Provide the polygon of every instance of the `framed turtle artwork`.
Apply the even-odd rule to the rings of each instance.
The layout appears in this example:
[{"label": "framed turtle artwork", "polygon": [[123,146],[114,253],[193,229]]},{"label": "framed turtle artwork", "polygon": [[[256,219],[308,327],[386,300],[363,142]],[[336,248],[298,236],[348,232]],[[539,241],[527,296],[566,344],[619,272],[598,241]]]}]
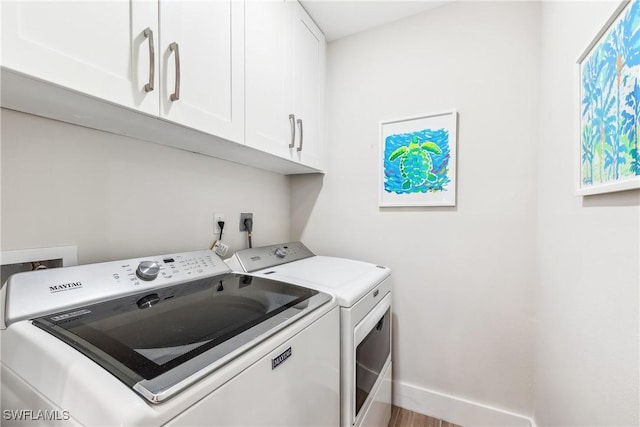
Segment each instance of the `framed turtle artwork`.
[{"label": "framed turtle artwork", "polygon": [[457,111],[448,111],[440,113],[399,120],[381,122],[380,155],[379,207],[428,206],[456,206],[456,145]]}]

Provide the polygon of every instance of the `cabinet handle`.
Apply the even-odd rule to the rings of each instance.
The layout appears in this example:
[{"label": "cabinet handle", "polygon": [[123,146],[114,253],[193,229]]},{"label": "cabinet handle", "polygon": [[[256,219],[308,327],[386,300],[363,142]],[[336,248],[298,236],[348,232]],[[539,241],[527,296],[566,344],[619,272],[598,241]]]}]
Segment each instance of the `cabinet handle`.
[{"label": "cabinet handle", "polygon": [[299,127],[300,133],[300,143],[297,149],[298,152],[302,151],[303,145],[303,124],[301,119],[297,119],[297,123]]},{"label": "cabinet handle", "polygon": [[293,148],[295,145],[295,116],[294,114],[290,114],[289,117],[291,128],[291,141],[289,145],[289,148]]},{"label": "cabinet handle", "polygon": [[143,33],[145,38],[149,39],[149,59],[150,63],[149,70],[149,81],[144,87],[145,92],[150,92],[154,90],[155,70],[155,56],[154,39],[153,32],[148,26]]},{"label": "cabinet handle", "polygon": [[180,61],[179,48],[178,43],[174,42],[169,45],[169,49],[172,51],[175,51],[175,90],[173,94],[171,94],[170,99],[171,101],[175,101],[179,100],[180,92]]}]

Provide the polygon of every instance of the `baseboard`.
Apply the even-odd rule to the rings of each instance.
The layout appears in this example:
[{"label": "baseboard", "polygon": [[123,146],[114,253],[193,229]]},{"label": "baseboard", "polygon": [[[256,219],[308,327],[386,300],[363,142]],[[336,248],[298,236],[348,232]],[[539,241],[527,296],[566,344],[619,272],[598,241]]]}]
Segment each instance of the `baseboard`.
[{"label": "baseboard", "polygon": [[536,427],[535,421],[530,417],[454,396],[422,388],[411,384],[393,381],[393,404],[406,409],[466,427],[484,426],[503,427]]}]

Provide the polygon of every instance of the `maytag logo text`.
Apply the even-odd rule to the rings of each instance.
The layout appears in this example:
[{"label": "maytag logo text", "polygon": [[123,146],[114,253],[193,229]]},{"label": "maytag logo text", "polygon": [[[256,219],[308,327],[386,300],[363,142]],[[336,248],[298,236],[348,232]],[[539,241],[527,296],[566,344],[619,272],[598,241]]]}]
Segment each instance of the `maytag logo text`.
[{"label": "maytag logo text", "polygon": [[82,282],[72,282],[68,283],[58,285],[50,286],[49,287],[51,293],[55,293],[74,289],[82,288]]}]

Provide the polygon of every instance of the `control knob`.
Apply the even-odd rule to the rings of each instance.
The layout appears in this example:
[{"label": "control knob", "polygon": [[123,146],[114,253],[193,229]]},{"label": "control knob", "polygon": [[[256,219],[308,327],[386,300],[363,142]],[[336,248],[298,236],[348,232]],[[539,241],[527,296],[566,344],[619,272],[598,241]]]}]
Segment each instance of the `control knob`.
[{"label": "control knob", "polygon": [[146,281],[150,281],[154,280],[157,276],[159,272],[160,268],[159,264],[155,261],[142,261],[138,266],[136,271],[136,275],[141,279]]},{"label": "control knob", "polygon": [[140,309],[150,308],[152,306],[158,303],[160,300],[159,296],[156,294],[151,294],[144,297],[137,301],[137,304]]},{"label": "control knob", "polygon": [[277,247],[274,252],[274,255],[278,258],[282,259],[283,258],[287,255],[287,250],[283,247]]}]

